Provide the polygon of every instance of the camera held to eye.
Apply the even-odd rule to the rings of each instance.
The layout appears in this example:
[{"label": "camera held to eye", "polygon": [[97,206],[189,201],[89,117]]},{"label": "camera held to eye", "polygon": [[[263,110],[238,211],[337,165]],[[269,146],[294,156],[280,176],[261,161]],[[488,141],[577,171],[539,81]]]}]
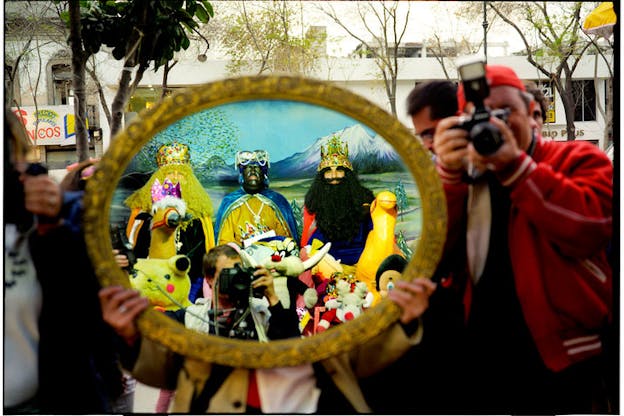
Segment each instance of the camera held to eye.
[{"label": "camera held to eye", "polygon": [[251,284],[255,279],[253,274],[256,269],[252,268],[244,268],[239,262],[231,268],[226,268],[222,269],[219,275],[219,292],[227,295],[231,298],[238,308],[245,307],[248,305],[249,297],[262,298],[264,295],[264,287],[252,288]]},{"label": "camera held to eye", "polygon": [[475,107],[475,111],[469,119],[463,121],[455,127],[468,131],[468,137],[477,152],[483,155],[488,155],[497,151],[503,143],[503,138],[502,134],[498,128],[488,121],[492,116],[507,122],[509,111],[508,109],[499,109],[490,111],[484,104],[484,100],[488,97],[490,92],[486,77],[485,63],[480,60],[471,60],[458,67],[462,82],[466,102],[472,102]]},{"label": "camera held to eye", "polygon": [[48,170],[47,167],[40,163],[30,163],[26,169],[25,174],[32,176],[37,176],[41,175],[48,174]]}]

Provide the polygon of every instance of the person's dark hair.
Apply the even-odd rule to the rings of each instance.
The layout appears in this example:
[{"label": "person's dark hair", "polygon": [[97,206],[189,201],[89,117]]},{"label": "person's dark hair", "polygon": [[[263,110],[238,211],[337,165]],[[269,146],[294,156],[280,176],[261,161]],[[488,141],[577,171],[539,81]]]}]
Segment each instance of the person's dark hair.
[{"label": "person's dark hair", "polygon": [[240,255],[235,248],[226,244],[222,244],[224,245],[219,245],[212,248],[203,256],[203,276],[214,276],[216,269],[216,263],[218,258],[222,255],[232,259],[240,259]]},{"label": "person's dark hair", "polygon": [[530,81],[525,84],[527,92],[531,94],[536,102],[540,105],[541,110],[542,114],[541,113],[542,120],[545,124],[547,115],[547,111],[549,104],[548,98],[544,95],[543,90],[538,87],[534,82]]},{"label": "person's dark hair", "polygon": [[375,199],[372,191],[361,185],[357,176],[353,171],[344,168],[345,174],[344,179],[338,184],[327,184],[323,177],[324,171],[319,171],[305,196],[304,203],[309,213],[317,214],[315,220],[320,231],[331,241],[348,240],[355,237],[359,231],[361,223],[369,214],[369,206],[363,204],[369,204]]},{"label": "person's dark hair", "polygon": [[430,115],[432,120],[440,119],[455,115],[458,111],[457,96],[457,87],[453,82],[447,81],[428,81],[415,86],[407,97],[407,109],[408,115],[412,116],[419,112],[425,108],[430,107],[431,114]]},{"label": "person's dark hair", "polygon": [[398,254],[392,254],[384,259],[379,266],[375,276],[376,284],[376,288],[379,292],[379,281],[381,276],[385,271],[389,270],[393,270],[402,273],[409,262],[402,256]]}]

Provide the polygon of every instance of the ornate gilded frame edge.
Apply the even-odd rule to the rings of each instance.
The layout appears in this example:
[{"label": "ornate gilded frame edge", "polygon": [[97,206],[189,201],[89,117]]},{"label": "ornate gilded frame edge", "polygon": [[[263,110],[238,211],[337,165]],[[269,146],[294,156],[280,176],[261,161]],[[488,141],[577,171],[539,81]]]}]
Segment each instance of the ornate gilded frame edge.
[{"label": "ornate gilded frame edge", "polygon": [[[414,254],[402,276],[409,281],[418,277],[431,277],[441,256],[446,230],[446,206],[441,184],[427,151],[400,121],[373,103],[351,92],[323,81],[289,76],[259,76],[227,79],[191,88],[177,93],[138,115],[113,141],[102,158],[97,171],[89,182],[85,196],[85,231],[87,247],[102,286],[115,285],[130,287],[127,275],[115,264],[109,233],[109,211],[116,184],[134,155],[159,131],[188,115],[226,103],[258,99],[283,99],[319,105],[342,113],[362,122],[386,139],[403,159],[415,180],[421,197],[423,220],[421,236]],[[263,343],[230,339],[202,334],[189,330],[160,313],[149,309],[139,318],[139,327],[144,337],[158,342],[183,355],[210,362],[236,367],[265,368],[297,365],[321,360],[347,351],[371,339],[397,320],[400,311],[392,302],[385,300],[359,318],[312,337]]]}]

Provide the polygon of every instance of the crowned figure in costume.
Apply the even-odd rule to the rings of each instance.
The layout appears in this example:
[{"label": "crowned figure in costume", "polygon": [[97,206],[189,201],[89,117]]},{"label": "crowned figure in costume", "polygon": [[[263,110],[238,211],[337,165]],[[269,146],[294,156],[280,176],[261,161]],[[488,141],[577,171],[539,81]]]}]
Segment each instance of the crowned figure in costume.
[{"label": "crowned figure in costume", "polygon": [[348,156],[348,145],[342,143],[339,137],[334,136],[328,140],[325,147],[321,146],[321,157],[316,176],[305,196],[304,203],[304,218],[301,242],[301,248],[311,243],[316,239],[324,243],[331,242],[330,254],[344,265],[355,265],[358,261],[366,243],[367,237],[373,226],[370,214],[370,206],[375,197],[372,191],[360,184]]},{"label": "crowned figure in costume", "polygon": [[254,242],[264,238],[278,236],[290,237],[296,240],[298,236],[296,222],[290,205],[283,195],[269,188],[268,172],[270,167],[269,155],[265,150],[239,151],[235,157],[235,166],[238,171],[241,187],[237,190],[226,195],[220,205],[215,222],[215,240],[219,245],[233,242],[245,248]]},{"label": "crowned figure in costume", "polygon": [[192,170],[189,147],[182,143],[175,142],[160,146],[156,156],[158,168],[144,185],[128,197],[124,202],[131,210],[127,228],[128,240],[133,247],[135,256],[139,258],[147,258],[161,242],[152,240],[150,226],[156,202],[170,195],[184,200],[185,207],[185,215],[175,230],[175,254],[183,254],[191,258],[191,269],[189,273],[192,285],[189,298],[192,303],[200,295],[203,282],[202,261],[204,253],[214,246],[214,235],[211,217],[214,211],[212,201]]}]

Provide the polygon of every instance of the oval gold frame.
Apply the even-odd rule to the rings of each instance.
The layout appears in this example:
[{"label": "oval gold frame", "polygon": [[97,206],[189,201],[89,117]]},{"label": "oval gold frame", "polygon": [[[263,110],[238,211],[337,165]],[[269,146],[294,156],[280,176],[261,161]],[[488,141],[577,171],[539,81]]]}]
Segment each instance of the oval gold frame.
[{"label": "oval gold frame", "polygon": [[[102,286],[115,285],[130,287],[127,275],[115,263],[109,231],[109,212],[115,188],[122,174],[136,153],[159,131],[188,115],[223,104],[256,99],[281,99],[309,103],[332,109],[358,120],[377,132],[392,145],[408,167],[417,184],[421,199],[423,225],[420,239],[412,257],[403,274],[404,279],[411,280],[417,277],[431,277],[441,256],[446,230],[446,205],[441,183],[428,152],[402,123],[375,104],[355,94],[323,81],[287,76],[259,76],[227,79],[187,89],[170,96],[151,108],[143,111],[114,139],[99,163],[99,169],[88,182],[85,197],[85,229],[87,248]],[[268,343],[232,339],[199,333],[188,329],[161,313],[149,309],[138,318],[138,326],[143,336],[158,342],[180,354],[205,361],[234,367],[263,368],[290,366],[317,361],[345,352],[377,335],[399,318],[399,309],[394,303],[386,299],[357,319],[308,338],[272,341]]]}]

